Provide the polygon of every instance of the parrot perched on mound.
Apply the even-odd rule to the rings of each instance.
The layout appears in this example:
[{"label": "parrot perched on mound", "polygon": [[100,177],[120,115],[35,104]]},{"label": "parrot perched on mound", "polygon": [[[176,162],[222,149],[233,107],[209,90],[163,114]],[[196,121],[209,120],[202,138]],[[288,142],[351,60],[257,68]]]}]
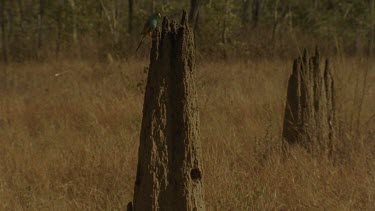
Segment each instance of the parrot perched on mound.
[{"label": "parrot perched on mound", "polygon": [[145,24],[143,29],[141,33],[142,37],[142,38],[136,50],[136,53],[142,44],[145,37],[147,36],[151,37],[152,35],[153,30],[157,27],[158,19],[159,18],[161,17],[160,13],[153,13],[155,14],[151,15]]}]

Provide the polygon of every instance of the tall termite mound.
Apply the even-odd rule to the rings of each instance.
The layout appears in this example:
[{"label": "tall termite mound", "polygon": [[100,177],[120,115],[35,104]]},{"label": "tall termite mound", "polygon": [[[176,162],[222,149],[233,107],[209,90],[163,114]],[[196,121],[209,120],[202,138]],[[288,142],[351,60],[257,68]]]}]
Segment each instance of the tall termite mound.
[{"label": "tall termite mound", "polygon": [[300,144],[315,154],[319,154],[326,153],[331,154],[335,147],[334,139],[335,123],[335,97],[334,83],[328,58],[325,61],[324,69],[321,69],[319,50],[316,49],[315,55],[309,58],[307,51],[305,50],[302,57],[297,58],[294,62],[292,74],[289,79],[283,130],[283,139],[290,144]]},{"label": "tall termite mound", "polygon": [[153,32],[149,71],[144,102],[142,126],[141,131],[137,172],[134,195],[133,205],[127,208],[135,211],[154,210],[172,211],[181,210],[205,210],[203,196],[202,177],[203,173],[199,134],[199,119],[196,90],[194,81],[195,67],[194,45],[192,31],[188,26],[186,13],[184,11],[180,25],[173,22],[169,23],[168,19],[164,17],[161,33],[158,28]]}]

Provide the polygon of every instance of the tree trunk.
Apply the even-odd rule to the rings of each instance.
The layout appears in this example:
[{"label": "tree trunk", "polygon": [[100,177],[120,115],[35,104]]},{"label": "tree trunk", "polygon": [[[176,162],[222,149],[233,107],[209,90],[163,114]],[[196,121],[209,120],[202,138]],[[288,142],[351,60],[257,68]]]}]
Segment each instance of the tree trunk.
[{"label": "tree trunk", "polygon": [[252,9],[252,19],[253,29],[257,28],[260,20],[260,13],[261,5],[260,0],[253,0]]},{"label": "tree trunk", "polygon": [[0,0],[0,17],[1,21],[0,25],[1,29],[1,33],[2,49],[2,59],[4,63],[7,63],[8,61],[7,43],[6,37],[5,20],[5,0]]},{"label": "tree trunk", "polygon": [[57,7],[56,20],[57,30],[56,47],[55,53],[56,57],[58,56],[61,50],[62,35],[63,31],[63,24],[62,22],[64,10],[64,0],[58,0]]},{"label": "tree trunk", "polygon": [[228,55],[227,50],[227,45],[226,47],[228,40],[227,34],[228,32],[228,20],[231,10],[229,3],[230,3],[230,0],[225,0],[224,16],[223,23],[222,27],[221,36],[223,47],[223,57],[226,59]]},{"label": "tree trunk", "polygon": [[[278,38],[277,38],[280,25],[285,21],[288,16],[289,8],[290,8],[288,3],[281,2],[283,3],[279,6],[280,2],[280,0],[276,0],[275,2],[274,15],[274,22],[272,30],[272,41],[273,47],[274,49],[277,45]],[[280,12],[279,10],[280,8]]]},{"label": "tree trunk", "polygon": [[151,0],[150,9],[151,14],[154,14],[155,12],[155,0]]},{"label": "tree trunk", "polygon": [[186,13],[184,13],[180,27],[173,22],[170,26],[168,19],[164,18],[161,34],[158,27],[154,32],[150,60],[150,65],[144,103],[137,172],[134,195],[134,203],[128,205],[128,210],[140,211],[147,210],[180,211],[188,211],[192,210],[201,211],[205,210],[202,182],[203,173],[201,152],[199,136],[199,119],[195,81],[195,67],[194,44],[191,29],[187,26]]},{"label": "tree trunk", "polygon": [[74,45],[74,47],[78,47],[78,39],[77,24],[77,20],[76,5],[74,0],[68,0],[70,7],[72,11],[72,38]]},{"label": "tree trunk", "polygon": [[8,11],[8,15],[9,19],[8,22],[9,28],[8,26],[9,31],[8,33],[8,37],[7,39],[9,44],[11,44],[14,37],[15,27],[16,19],[15,8],[15,3],[16,2],[13,1],[9,2],[9,9],[6,11]]},{"label": "tree trunk", "polygon": [[45,0],[39,0],[39,6],[38,23],[38,51],[42,48],[43,44],[43,36],[44,22],[45,4]]},{"label": "tree trunk", "polygon": [[368,39],[367,50],[367,55],[368,57],[372,56],[373,52],[374,45],[375,31],[375,19],[374,21],[375,15],[375,5],[374,0],[369,0],[368,2],[368,6],[370,10],[370,23],[371,23],[368,30],[367,41]]},{"label": "tree trunk", "polygon": [[242,15],[241,20],[242,18],[242,24],[245,26],[247,26],[250,20],[249,13],[250,6],[251,1],[249,0],[243,0],[242,9]]},{"label": "tree trunk", "polygon": [[22,0],[17,0],[17,5],[19,12],[19,23],[21,34],[25,34],[24,21],[25,23],[24,16],[24,11],[23,7]]},{"label": "tree trunk", "polygon": [[128,16],[129,15],[128,20],[129,22],[128,21],[129,27],[129,34],[132,34],[133,32],[133,25],[134,9],[134,0],[128,0],[129,8],[129,12]]},{"label": "tree trunk", "polygon": [[195,31],[198,19],[199,10],[200,0],[191,0],[190,3],[189,21],[190,26],[194,29],[192,30]]},{"label": "tree trunk", "polygon": [[21,23],[22,23],[24,19],[23,16],[24,18],[23,11],[22,0],[17,0],[18,5],[20,14],[20,19]]},{"label": "tree trunk", "polygon": [[278,11],[279,1],[281,0],[275,0],[274,13],[274,18],[272,30],[272,40],[273,48],[275,48],[276,44],[276,38],[277,30],[279,23],[279,16]]}]

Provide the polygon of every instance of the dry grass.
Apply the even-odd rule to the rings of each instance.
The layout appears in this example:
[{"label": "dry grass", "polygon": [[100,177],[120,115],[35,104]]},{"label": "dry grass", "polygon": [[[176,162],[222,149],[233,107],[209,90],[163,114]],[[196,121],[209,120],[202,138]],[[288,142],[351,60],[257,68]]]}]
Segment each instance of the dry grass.
[{"label": "dry grass", "polygon": [[[287,80],[291,67],[291,62],[275,61],[260,61],[228,63],[205,63],[198,65],[197,83],[199,94],[201,117],[201,138],[204,155],[206,200],[208,210],[375,210],[375,204],[375,106],[374,64],[358,59],[347,59],[334,63],[338,88],[340,131],[338,138],[343,143],[340,147],[340,160],[334,163],[322,158],[313,159],[299,147],[291,149],[289,157],[283,157],[280,152],[280,139]],[[135,175],[145,80],[144,66],[148,62],[115,62],[109,65],[91,62],[63,61],[51,61],[44,64],[28,63],[1,67],[0,102],[0,210],[123,210],[132,197]],[[369,74],[363,90],[365,69]],[[56,77],[55,73],[63,73]]]}]

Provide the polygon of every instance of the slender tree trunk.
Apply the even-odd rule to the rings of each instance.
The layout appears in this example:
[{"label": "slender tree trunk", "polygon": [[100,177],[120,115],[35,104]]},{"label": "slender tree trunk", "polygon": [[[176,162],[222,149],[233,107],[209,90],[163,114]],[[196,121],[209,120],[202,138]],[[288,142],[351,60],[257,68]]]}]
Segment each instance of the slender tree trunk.
[{"label": "slender tree trunk", "polygon": [[199,11],[200,0],[191,0],[190,7],[189,18],[189,22],[190,26],[194,29],[192,30],[195,31],[197,23]]},{"label": "slender tree trunk", "polygon": [[276,35],[279,22],[278,8],[279,0],[275,0],[274,17],[274,22],[272,30],[272,41],[273,45],[275,45],[276,39]]},{"label": "slender tree trunk", "polygon": [[[13,1],[11,1],[9,6],[8,13],[9,20],[8,21],[8,26],[9,31],[7,37],[7,39],[10,47],[11,45],[12,45],[14,36],[16,21],[16,17],[15,11],[14,9],[16,8],[14,4],[16,3]],[[12,52],[8,52],[11,54],[12,54]],[[12,49],[11,47],[9,48]]]},{"label": "slender tree trunk", "polygon": [[116,9],[112,7],[109,11],[106,7],[103,1],[104,0],[100,0],[102,8],[107,19],[108,24],[111,32],[112,40],[112,49],[114,49],[114,48],[118,42],[119,38],[118,27],[118,20],[116,19],[115,10]]},{"label": "slender tree trunk", "polygon": [[119,22],[120,18],[117,7],[117,3],[115,0],[112,5],[111,13],[112,19],[111,17],[112,21],[113,29],[112,48],[115,48],[119,42],[120,34],[119,27]]},{"label": "slender tree trunk", "polygon": [[242,18],[241,16],[243,26],[247,26],[247,24],[248,24],[250,20],[249,13],[250,6],[251,1],[249,0],[243,0],[242,9]]},{"label": "slender tree trunk", "polygon": [[45,4],[45,0],[39,0],[39,6],[38,23],[38,51],[42,48],[43,44],[43,36],[44,22]]},{"label": "slender tree trunk", "polygon": [[261,5],[260,0],[253,0],[252,9],[252,19],[253,29],[257,28],[258,25],[260,20],[260,13]]},{"label": "slender tree trunk", "polygon": [[317,11],[319,7],[319,1],[321,0],[314,0],[313,3],[314,10]]},{"label": "slender tree trunk", "polygon": [[230,0],[225,0],[224,18],[222,30],[222,42],[224,46],[223,51],[223,57],[226,59],[228,55],[227,54],[227,42],[228,40],[227,36],[228,28],[228,18],[230,14],[230,10],[231,10],[229,3]]},{"label": "slender tree trunk", "polygon": [[229,17],[227,17],[229,13],[228,2],[228,0],[226,0],[225,3],[225,8],[224,17],[222,30],[222,34],[221,39],[222,37],[222,43],[225,44],[226,44],[227,40],[227,18]]},{"label": "slender tree trunk", "polygon": [[120,20],[122,18],[123,8],[123,0],[116,0],[114,3],[115,16],[117,20]]},{"label": "slender tree trunk", "polygon": [[23,18],[24,15],[23,14],[23,5],[22,7],[23,3],[22,5],[22,0],[17,0],[17,3],[19,8],[21,23],[24,19]]},{"label": "slender tree trunk", "polygon": [[2,59],[4,63],[6,63],[8,62],[7,47],[6,37],[5,22],[5,0],[0,0],[0,17],[1,21],[0,24],[1,32],[2,50]]},{"label": "slender tree trunk", "polygon": [[[289,5],[286,3],[282,2],[281,6],[283,7],[281,8],[279,8],[280,0],[276,0],[275,2],[274,15],[274,22],[272,32],[272,39],[273,47],[275,48],[277,43],[277,39],[278,31],[280,25],[286,18],[288,14],[289,10]],[[278,10],[281,9],[281,11]]]},{"label": "slender tree trunk", "polygon": [[198,26],[199,14],[200,0],[191,0],[190,3],[190,8],[189,17],[188,19],[190,27],[193,29],[193,36],[194,42],[195,44],[194,49],[196,52],[197,40],[197,32]]},{"label": "slender tree trunk", "polygon": [[19,12],[19,25],[21,33],[21,34],[25,34],[24,21],[25,23],[24,16],[24,11],[23,7],[22,0],[17,0],[17,5]]},{"label": "slender tree trunk", "polygon": [[368,35],[367,53],[368,57],[372,56],[373,52],[374,43],[375,31],[375,22],[374,17],[375,19],[375,4],[374,0],[369,0],[368,2],[368,6],[370,10],[370,17],[371,23],[370,27],[368,31]]},{"label": "slender tree trunk", "polygon": [[59,54],[61,49],[62,35],[63,26],[62,22],[63,16],[64,0],[59,0],[58,3],[58,7],[56,17],[57,27],[57,31],[56,48],[55,53],[57,57]]},{"label": "slender tree trunk", "polygon": [[[120,26],[122,26],[126,24],[125,22],[126,18],[125,20],[126,10],[126,0],[117,0],[118,2],[117,1],[116,12],[117,10],[116,14],[117,18],[116,18],[118,21]],[[124,32],[124,31],[123,27],[119,27],[123,30],[121,31]]]},{"label": "slender tree trunk", "polygon": [[155,0],[151,0],[150,9],[151,14],[155,13]]},{"label": "slender tree trunk", "polygon": [[76,48],[78,44],[78,39],[77,24],[76,15],[77,17],[76,9],[76,5],[74,0],[68,0],[70,6],[72,11],[72,36],[73,42]]},{"label": "slender tree trunk", "polygon": [[165,8],[168,7],[170,2],[168,1],[170,0],[159,0],[160,3],[161,1],[161,11],[165,11]]},{"label": "slender tree trunk", "polygon": [[129,27],[129,34],[132,34],[133,32],[133,25],[134,9],[134,0],[128,0],[129,7],[129,11],[128,15],[129,15],[128,20],[129,22],[128,21]]}]

